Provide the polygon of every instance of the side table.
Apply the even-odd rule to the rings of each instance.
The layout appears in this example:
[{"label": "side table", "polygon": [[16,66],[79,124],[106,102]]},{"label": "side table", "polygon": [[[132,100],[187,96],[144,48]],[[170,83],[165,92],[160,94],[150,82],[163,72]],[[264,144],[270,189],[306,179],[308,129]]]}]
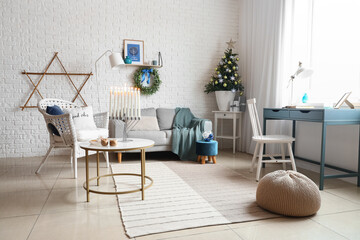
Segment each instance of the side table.
[{"label": "side table", "polygon": [[[145,175],[145,149],[154,146],[154,141],[146,139],[129,138],[127,142],[122,142],[119,138],[117,146],[101,146],[93,145],[89,143],[80,143],[80,148],[85,150],[86,154],[85,162],[86,164],[86,180],[83,185],[84,189],[86,190],[87,196],[87,202],[91,201],[90,200],[90,192],[100,194],[114,195],[119,194],[124,194],[142,191],[142,200],[144,200],[144,190],[148,188],[153,184],[153,180],[149,177]],[[131,150],[140,150],[141,154],[141,174],[129,173],[106,174],[106,175],[99,176],[99,152],[110,152],[127,151]],[[89,182],[93,180],[97,180],[97,186],[99,186],[99,182],[101,177],[108,177],[115,176],[118,175],[122,175],[141,176],[141,188],[133,190],[123,191],[116,191],[112,192],[98,191],[90,189]],[[97,151],[97,177],[89,178],[89,166],[88,151]],[[149,179],[151,183],[145,187],[145,178]]]},{"label": "side table", "polygon": [[[238,150],[240,150],[241,142],[241,130],[242,116],[242,112],[221,111],[213,111],[215,120],[215,126],[214,133],[215,139],[232,139],[233,141],[233,154],[235,154],[236,148],[236,140],[238,140]],[[223,135],[223,119],[232,119],[233,121],[233,134],[229,136]],[[218,126],[219,118],[221,121],[220,129],[220,133],[218,136]],[[220,149],[222,146],[222,141],[220,141]]]}]

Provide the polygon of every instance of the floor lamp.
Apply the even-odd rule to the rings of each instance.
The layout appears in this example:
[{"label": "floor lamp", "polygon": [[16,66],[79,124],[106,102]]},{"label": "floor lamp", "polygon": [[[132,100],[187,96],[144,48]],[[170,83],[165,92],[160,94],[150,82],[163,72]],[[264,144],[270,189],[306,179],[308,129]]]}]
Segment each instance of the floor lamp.
[{"label": "floor lamp", "polygon": [[100,95],[99,88],[98,75],[97,64],[100,59],[108,53],[112,53],[109,55],[109,59],[112,71],[113,70],[119,70],[121,66],[125,64],[123,59],[121,55],[121,53],[110,51],[112,50],[106,50],[95,62],[96,81],[97,84],[98,96],[99,109],[100,107]]},{"label": "floor lamp", "polygon": [[310,69],[304,68],[303,69],[302,64],[303,63],[299,62],[298,68],[294,74],[290,77],[289,82],[287,88],[291,85],[291,99],[290,106],[285,106],[288,108],[294,108],[296,107],[293,102],[293,83],[296,78],[304,79],[305,78],[310,77],[313,73],[314,71]]}]

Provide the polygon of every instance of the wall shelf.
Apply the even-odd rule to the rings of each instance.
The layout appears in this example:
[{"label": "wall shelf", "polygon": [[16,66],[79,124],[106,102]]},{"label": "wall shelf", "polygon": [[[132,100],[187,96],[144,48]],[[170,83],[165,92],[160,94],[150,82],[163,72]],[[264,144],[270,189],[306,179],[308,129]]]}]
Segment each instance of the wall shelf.
[{"label": "wall shelf", "polygon": [[140,67],[145,67],[156,68],[160,68],[163,66],[161,65],[157,65],[143,64],[125,64],[125,66],[129,66]]}]

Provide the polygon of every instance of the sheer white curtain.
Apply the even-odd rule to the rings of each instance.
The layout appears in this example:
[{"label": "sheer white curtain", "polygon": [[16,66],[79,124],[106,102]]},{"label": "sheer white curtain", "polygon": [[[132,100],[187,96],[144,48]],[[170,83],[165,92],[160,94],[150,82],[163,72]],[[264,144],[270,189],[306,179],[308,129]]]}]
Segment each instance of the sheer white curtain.
[{"label": "sheer white curtain", "polygon": [[[241,75],[244,83],[246,98],[256,98],[260,121],[263,117],[262,111],[264,107],[279,107],[284,106],[282,95],[283,81],[279,79],[280,77],[282,49],[280,49],[282,38],[284,13],[286,0],[240,0],[240,29],[239,33],[240,59],[240,63]],[[253,152],[254,148],[254,144],[251,139],[252,135],[251,127],[249,117],[247,112],[245,112],[242,136],[242,151]],[[280,123],[273,123],[270,128],[276,133],[281,133]]]},{"label": "sheer white curtain", "polygon": [[[310,102],[317,103],[324,103],[331,105],[336,102],[345,92],[352,91],[350,98],[355,102],[359,102],[360,98],[360,33],[357,29],[360,21],[360,1],[358,0],[287,0],[286,2],[284,19],[283,52],[282,58],[286,59],[282,69],[282,77],[289,76],[296,70],[298,61],[302,61],[304,67],[311,67],[314,71],[314,75],[308,79],[297,79],[294,83],[294,99],[300,104],[302,96],[306,91],[308,93]],[[289,99],[287,95],[288,91],[284,88],[283,90],[285,99]]]}]

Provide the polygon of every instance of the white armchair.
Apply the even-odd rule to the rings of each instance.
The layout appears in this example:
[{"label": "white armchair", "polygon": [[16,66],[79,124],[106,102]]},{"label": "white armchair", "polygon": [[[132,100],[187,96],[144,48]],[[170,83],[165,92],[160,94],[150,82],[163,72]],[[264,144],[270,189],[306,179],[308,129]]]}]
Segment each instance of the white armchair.
[{"label": "white armchair", "polygon": [[[84,151],[80,149],[77,134],[71,114],[67,113],[60,115],[50,115],[46,113],[47,107],[56,105],[60,107],[62,110],[74,108],[79,108],[80,106],[76,104],[71,102],[58,99],[43,99],[38,102],[38,109],[44,117],[49,134],[50,140],[50,146],[38,169],[37,169],[36,173],[39,173],[49,156],[53,148],[71,148],[71,162],[73,166],[74,174],[74,178],[77,178],[77,158],[85,155]],[[94,119],[97,129],[93,131],[103,130],[101,131],[108,133],[108,129],[109,119],[108,112],[104,112],[102,113],[94,114]],[[54,134],[51,128],[51,124],[55,127],[59,133],[60,137]],[[109,167],[109,162],[108,153],[104,151],[104,155],[106,160],[107,167]],[[89,154],[94,154],[97,152],[89,152]]]}]

